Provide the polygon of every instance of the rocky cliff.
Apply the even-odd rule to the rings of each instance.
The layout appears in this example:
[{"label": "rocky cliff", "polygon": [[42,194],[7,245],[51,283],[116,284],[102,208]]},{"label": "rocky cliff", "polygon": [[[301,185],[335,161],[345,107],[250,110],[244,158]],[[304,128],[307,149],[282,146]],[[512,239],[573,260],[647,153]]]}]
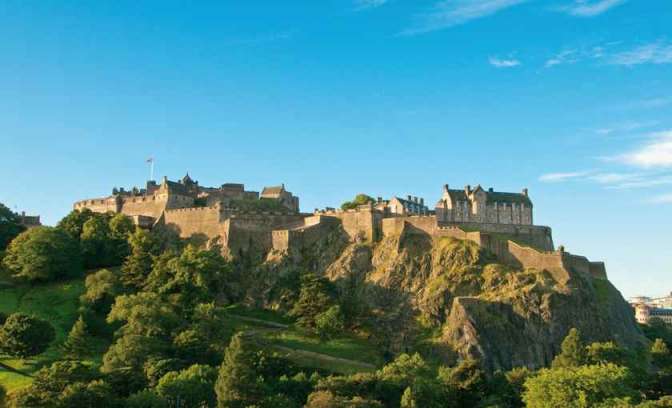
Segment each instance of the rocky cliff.
[{"label": "rocky cliff", "polygon": [[391,352],[418,350],[446,359],[473,357],[480,359],[489,370],[508,369],[518,366],[538,367],[549,364],[570,328],[578,327],[586,341],[614,341],[631,347],[644,342],[629,306],[608,280],[568,269],[561,279],[545,270],[519,269],[505,265],[472,242],[419,234],[404,234],[388,236],[378,243],[350,243],[340,230],[336,230],[300,254],[273,253],[251,276],[252,285],[247,298],[261,306],[283,307],[287,297],[291,297],[291,282],[296,283],[297,270],[307,270],[325,276],[335,283],[343,299],[367,310],[368,324],[363,324],[371,335]]}]

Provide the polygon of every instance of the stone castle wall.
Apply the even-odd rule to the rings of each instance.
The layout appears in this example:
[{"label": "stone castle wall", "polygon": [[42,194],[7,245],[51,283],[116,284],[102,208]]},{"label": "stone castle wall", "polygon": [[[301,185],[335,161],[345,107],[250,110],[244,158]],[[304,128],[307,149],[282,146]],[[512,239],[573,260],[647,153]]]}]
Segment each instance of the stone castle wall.
[{"label": "stone castle wall", "polygon": [[372,205],[363,205],[356,209],[343,211],[327,211],[319,214],[325,217],[330,217],[340,220],[345,231],[353,240],[361,239],[372,242],[378,240],[381,235],[381,225],[384,220],[381,212],[375,210]]}]

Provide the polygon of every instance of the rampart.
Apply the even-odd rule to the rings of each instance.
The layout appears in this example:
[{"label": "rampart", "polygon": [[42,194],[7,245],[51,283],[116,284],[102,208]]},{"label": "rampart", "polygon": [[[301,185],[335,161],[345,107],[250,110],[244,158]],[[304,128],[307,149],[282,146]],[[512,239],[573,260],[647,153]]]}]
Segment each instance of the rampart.
[{"label": "rampart", "polygon": [[302,223],[291,228],[274,230],[272,233],[272,246],[274,250],[281,251],[287,251],[298,250],[309,246],[328,234],[329,230],[340,223],[340,219],[328,216],[316,215],[304,219]]},{"label": "rampart", "polygon": [[378,240],[381,236],[381,227],[383,219],[383,213],[374,209],[372,204],[360,206],[356,209],[341,211],[324,211],[315,214],[320,215],[326,218],[334,218],[340,220],[345,231],[349,235],[352,240],[358,240],[362,239],[371,242]]}]

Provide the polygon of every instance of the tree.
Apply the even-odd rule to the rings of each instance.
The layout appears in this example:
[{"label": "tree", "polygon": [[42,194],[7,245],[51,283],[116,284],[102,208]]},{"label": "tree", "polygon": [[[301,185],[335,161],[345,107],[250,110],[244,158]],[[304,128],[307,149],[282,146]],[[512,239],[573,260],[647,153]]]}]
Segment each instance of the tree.
[{"label": "tree", "polygon": [[82,271],[82,264],[77,243],[69,235],[58,229],[49,227],[36,227],[22,233],[12,241],[3,260],[4,264],[14,277],[32,281],[48,281],[58,279],[62,279],[80,276]]},{"label": "tree", "polygon": [[204,406],[213,406],[216,402],[216,396],[214,390],[214,385],[217,378],[217,369],[207,365],[191,365],[193,366],[179,372],[173,371],[166,374],[159,382],[156,388],[157,393],[172,403],[173,405],[186,408],[198,408]]},{"label": "tree", "polygon": [[475,406],[478,402],[484,398],[487,384],[485,374],[477,360],[469,358],[462,361],[455,367],[448,369],[443,367],[439,369],[439,380],[450,390],[456,391],[455,398],[460,406]]},{"label": "tree", "polygon": [[38,408],[36,407],[53,408],[56,404],[56,402],[68,385],[81,383],[86,384],[95,379],[95,372],[89,367],[79,362],[73,361],[66,361],[62,362],[57,362],[48,367],[43,367],[34,375],[32,384],[14,393],[11,402],[13,407],[21,408],[25,407]]},{"label": "tree", "polygon": [[120,407],[121,405],[111,386],[103,381],[97,380],[87,384],[81,382],[68,385],[61,394],[58,399],[58,406],[64,408],[71,408],[112,407]]},{"label": "tree", "polygon": [[80,358],[89,354],[92,350],[91,339],[87,330],[87,326],[81,315],[72,327],[66,340],[62,346],[62,348],[66,356],[70,358]]},{"label": "tree", "polygon": [[220,408],[242,408],[257,403],[263,394],[257,381],[257,374],[254,368],[254,349],[245,338],[243,333],[239,332],[231,339],[230,343],[225,352],[224,360],[219,370],[219,374],[215,386],[215,390],[217,397],[217,406]]},{"label": "tree", "polygon": [[585,347],[582,342],[580,337],[580,333],[577,328],[572,328],[561,344],[561,353],[556,356],[552,363],[553,368],[568,367],[576,367],[585,364],[587,361],[587,355]]},{"label": "tree", "polygon": [[145,230],[138,228],[134,233],[129,236],[128,240],[130,247],[130,254],[126,259],[122,267],[122,282],[127,286],[137,288],[141,288],[152,270],[153,264],[153,258],[158,255],[160,249],[159,243],[155,238],[153,234]]},{"label": "tree", "polygon": [[0,252],[4,250],[15,237],[25,230],[25,227],[21,223],[17,214],[13,212],[7,207],[4,204],[0,203]]},{"label": "tree", "polygon": [[73,210],[57,224],[57,228],[65,232],[73,239],[79,241],[80,237],[82,233],[84,224],[95,215],[90,209],[86,208],[81,210]]},{"label": "tree", "polygon": [[354,209],[361,205],[364,205],[370,203],[375,203],[375,199],[365,194],[357,194],[355,198],[351,201],[344,202],[341,206],[342,210]]},{"label": "tree", "polygon": [[400,408],[419,408],[413,396],[412,390],[411,387],[407,387],[404,391],[400,403]]},{"label": "tree", "polygon": [[146,288],[162,295],[170,295],[173,303],[187,310],[191,309],[199,303],[212,301],[221,288],[230,272],[230,266],[219,251],[213,249],[207,250],[201,250],[189,244],[178,257],[161,256],[157,261],[146,283]]},{"label": "tree", "polygon": [[6,399],[7,393],[5,388],[1,383],[0,385],[0,408],[5,408],[6,406]]},{"label": "tree", "polygon": [[114,243],[112,238],[107,216],[96,214],[84,223],[80,238],[82,255],[86,266],[88,269],[107,266],[111,266],[116,264]]},{"label": "tree", "polygon": [[316,332],[322,340],[327,340],[331,339],[343,331],[344,327],[343,316],[339,306],[336,305],[331,307],[324,312],[317,315],[315,319],[315,324]]},{"label": "tree", "polygon": [[150,390],[144,390],[139,392],[128,397],[125,402],[125,408],[165,408],[169,407],[168,401],[164,398],[158,395],[154,392]]},{"label": "tree", "polygon": [[91,307],[96,311],[102,314],[107,315],[116,296],[122,293],[123,289],[119,280],[119,276],[115,273],[107,269],[103,269],[87,276],[85,280],[85,293],[81,296],[80,301],[84,304]]},{"label": "tree", "polygon": [[298,324],[304,328],[315,329],[316,325],[315,319],[319,314],[328,310],[334,303],[332,296],[333,290],[331,284],[327,279],[310,274],[306,274],[302,278],[301,288],[299,297],[289,314],[298,318]]},{"label": "tree", "polygon": [[627,368],[608,363],[609,364],[587,365],[576,367],[555,367],[551,369],[542,369],[534,376],[528,378],[525,383],[525,390],[523,398],[528,408],[583,407],[591,407],[613,398],[621,398],[634,397],[635,393],[629,385],[629,372]]},{"label": "tree", "polygon": [[9,316],[3,325],[0,329],[0,350],[10,355],[24,358],[40,354],[46,350],[55,337],[55,330],[49,323],[41,319],[21,313],[16,313]]}]

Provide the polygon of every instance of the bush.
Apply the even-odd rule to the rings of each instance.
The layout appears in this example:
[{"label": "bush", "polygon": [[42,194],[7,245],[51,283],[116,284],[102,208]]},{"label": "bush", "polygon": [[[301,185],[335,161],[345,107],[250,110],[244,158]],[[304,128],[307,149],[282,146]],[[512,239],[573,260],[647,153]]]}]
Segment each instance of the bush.
[{"label": "bush", "polygon": [[164,398],[149,390],[145,390],[129,396],[125,403],[125,408],[165,408],[169,406],[168,401]]},{"label": "bush", "polygon": [[0,349],[4,352],[10,355],[24,358],[40,354],[46,350],[55,337],[55,329],[47,322],[35,317],[20,313],[16,313],[9,316],[3,325],[0,329]]},{"label": "bush", "polygon": [[37,227],[24,232],[14,239],[10,244],[3,262],[14,278],[20,278],[31,282],[38,281],[49,281],[80,276],[82,272],[82,264],[78,244],[67,234],[61,230],[49,227]]},{"label": "bush", "polygon": [[317,335],[323,340],[330,340],[342,332],[344,328],[343,316],[341,312],[340,307],[336,305],[331,307],[326,311],[317,315],[315,319],[315,327]]},{"label": "bush", "polygon": [[20,224],[19,217],[7,207],[4,204],[0,203],[0,252],[4,250],[15,237],[25,230],[24,226]]},{"label": "bush", "polygon": [[523,398],[528,408],[577,407],[586,407],[596,405],[613,398],[625,398],[635,395],[629,384],[629,370],[624,367],[617,366],[613,364],[602,364],[576,367],[563,367],[540,370],[538,374],[528,379],[525,383],[525,390]]},{"label": "bush", "polygon": [[370,203],[375,203],[375,199],[372,197],[365,194],[359,194],[351,201],[344,202],[341,206],[342,210],[354,209],[361,205],[364,205]]}]

